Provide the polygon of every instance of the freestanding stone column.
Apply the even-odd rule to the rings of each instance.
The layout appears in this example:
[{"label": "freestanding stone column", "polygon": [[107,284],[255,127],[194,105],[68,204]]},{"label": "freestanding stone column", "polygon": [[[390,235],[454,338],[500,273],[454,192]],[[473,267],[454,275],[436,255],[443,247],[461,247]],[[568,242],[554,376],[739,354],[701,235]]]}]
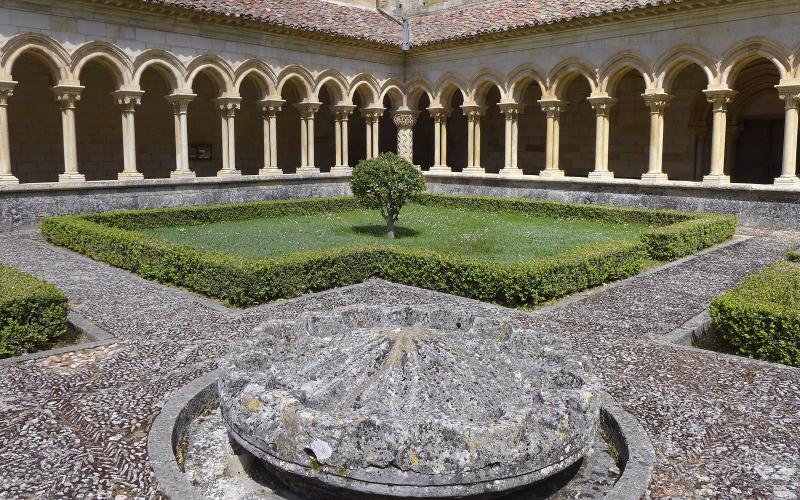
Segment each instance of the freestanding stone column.
[{"label": "freestanding stone column", "polygon": [[64,154],[64,173],[59,175],[59,182],[80,182],[85,181],[85,176],[78,172],[75,117],[75,109],[77,104],[80,100],[80,95],[84,87],[79,85],[69,84],[62,84],[52,88],[61,109],[62,127]]},{"label": "freestanding stone column", "polygon": [[0,81],[0,184],[18,184],[19,180],[12,174],[10,152],[9,127],[7,111],[8,103],[9,98],[13,95],[13,90],[18,82],[9,80],[7,81]]},{"label": "freestanding stone column", "polygon": [[642,95],[645,102],[650,107],[650,138],[648,171],[642,175],[642,180],[648,182],[662,182],[668,180],[667,176],[663,171],[663,142],[664,112],[672,96],[662,93],[646,93]]},{"label": "freestanding stone column", "polygon": [[222,144],[223,154],[223,163],[222,168],[217,174],[218,177],[226,177],[241,176],[241,171],[236,168],[235,149],[235,117],[236,111],[240,108],[241,98],[237,97],[221,97],[214,100],[221,117]]},{"label": "freestanding stone column", "polygon": [[259,175],[270,176],[281,175],[283,172],[278,168],[277,155],[277,114],[282,108],[284,101],[278,97],[269,97],[259,101],[263,119],[264,145],[264,166],[259,171]]},{"label": "freestanding stone column", "polygon": [[466,174],[484,174],[485,170],[481,165],[481,152],[480,148],[481,136],[481,117],[485,114],[486,106],[478,105],[462,105],[461,108],[468,121],[468,127],[467,142],[468,152],[467,165],[463,172]]},{"label": "freestanding stone column", "polygon": [[173,105],[175,132],[176,160],[176,169],[171,173],[170,177],[174,179],[193,178],[197,175],[189,168],[188,151],[188,132],[187,119],[188,105],[197,95],[189,93],[175,93],[166,97],[167,101]]},{"label": "freestanding stone column", "polygon": [[776,85],[780,98],[784,100],[785,108],[785,120],[783,150],[782,171],[780,176],[774,180],[775,184],[789,186],[795,186],[800,185],[800,178],[797,177],[796,170],[797,147],[798,137],[798,108],[800,105],[800,84],[795,84],[791,85]]},{"label": "freestanding stone column", "polygon": [[703,178],[703,183],[730,183],[730,177],[724,174],[725,160],[726,139],[727,121],[727,111],[729,106],[736,94],[736,92],[726,88],[710,89],[704,91],[709,102],[713,104],[713,120],[710,173]]},{"label": "freestanding stone column", "polygon": [[321,172],[315,165],[315,153],[314,148],[315,136],[314,117],[322,103],[318,102],[303,102],[296,105],[296,107],[300,113],[301,117],[301,165],[297,170],[297,174],[313,174]]},{"label": "freestanding stone column", "polygon": [[543,99],[538,101],[546,115],[547,123],[546,149],[545,168],[539,173],[540,177],[549,178],[564,177],[564,172],[559,169],[559,147],[560,135],[559,122],[560,112],[565,108],[568,103],[557,99]]},{"label": "freestanding stone column", "polygon": [[429,107],[428,110],[434,122],[434,164],[430,169],[431,172],[451,172],[451,168],[446,163],[447,159],[446,155],[447,129],[447,120],[451,113],[450,109],[442,107]]},{"label": "freestanding stone column", "polygon": [[366,124],[366,156],[368,159],[377,157],[379,154],[379,137],[380,119],[385,109],[381,107],[370,107],[368,108],[362,108],[361,112]]},{"label": "freestanding stone column", "polygon": [[408,109],[401,109],[394,112],[392,118],[397,130],[397,134],[398,154],[409,162],[413,164],[413,129],[416,124],[419,112]]},{"label": "freestanding stone column", "polygon": [[331,172],[349,173],[353,170],[349,165],[349,131],[348,126],[349,120],[349,116],[356,107],[353,105],[338,105],[330,107],[335,117],[335,124],[336,154],[335,165],[331,168]]},{"label": "freestanding stone column", "polygon": [[505,160],[503,169],[500,170],[499,174],[505,176],[522,176],[523,172],[518,166],[518,119],[525,106],[514,102],[501,102],[497,104],[501,113],[505,115]]},{"label": "freestanding stone column", "polygon": [[145,92],[137,90],[120,90],[112,93],[112,94],[121,110],[122,122],[123,158],[123,170],[118,176],[118,180],[127,180],[144,179],[144,175],[137,170],[136,145],[135,122],[135,107],[141,104],[141,97]]},{"label": "freestanding stone column", "polygon": [[596,125],[595,166],[594,170],[588,174],[588,177],[594,179],[609,179],[615,177],[608,167],[610,126],[610,114],[612,107],[616,104],[617,99],[604,95],[598,95],[587,98],[596,114]]}]

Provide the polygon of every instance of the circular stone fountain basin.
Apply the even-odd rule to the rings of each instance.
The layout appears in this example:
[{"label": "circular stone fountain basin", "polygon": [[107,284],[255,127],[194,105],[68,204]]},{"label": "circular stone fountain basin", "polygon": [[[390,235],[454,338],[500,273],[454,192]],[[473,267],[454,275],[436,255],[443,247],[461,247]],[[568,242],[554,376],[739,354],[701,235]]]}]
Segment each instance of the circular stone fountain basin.
[{"label": "circular stone fountain basin", "polygon": [[219,391],[221,416],[232,437],[296,490],[324,490],[328,496],[346,497],[353,492],[390,497],[497,496],[551,476],[578,462],[593,446],[599,423],[599,389],[585,361],[573,355],[565,341],[522,328],[519,324],[434,308],[404,307],[388,310],[369,307],[347,307],[323,315],[311,314],[289,321],[274,321],[263,324],[243,346],[220,363]]}]

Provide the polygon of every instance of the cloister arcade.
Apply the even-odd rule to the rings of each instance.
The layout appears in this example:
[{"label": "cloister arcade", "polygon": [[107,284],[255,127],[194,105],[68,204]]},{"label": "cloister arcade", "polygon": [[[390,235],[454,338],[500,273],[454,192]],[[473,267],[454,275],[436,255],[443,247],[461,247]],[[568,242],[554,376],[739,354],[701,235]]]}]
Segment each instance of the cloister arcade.
[{"label": "cloister arcade", "polygon": [[250,59],[234,67],[217,55],[203,55],[185,64],[169,52],[149,49],[131,60],[124,51],[105,41],[88,43],[70,52],[46,35],[22,34],[7,41],[0,51],[0,183],[28,183],[256,175],[274,176],[289,173],[347,172],[361,159],[394,150],[425,170],[480,175],[640,179],[644,182],[685,181],[800,185],[796,174],[800,69],[790,62],[800,60],[800,53],[765,39],[747,39],[717,56],[697,46],[678,46],[652,61],[626,50],[597,66],[573,57],[547,70],[525,62],[506,74],[488,68],[473,76],[447,72],[431,82],[419,75],[406,82],[377,79],[369,74],[345,75],[332,68],[316,72],[300,66],[275,68],[267,61]]}]

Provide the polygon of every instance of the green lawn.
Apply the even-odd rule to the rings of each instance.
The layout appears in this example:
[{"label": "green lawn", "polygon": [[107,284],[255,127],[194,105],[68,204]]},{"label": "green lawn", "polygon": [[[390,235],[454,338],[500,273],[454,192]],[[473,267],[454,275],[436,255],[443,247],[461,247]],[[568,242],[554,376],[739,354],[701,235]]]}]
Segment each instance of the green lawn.
[{"label": "green lawn", "polygon": [[636,240],[647,226],[635,224],[619,224],[588,220],[565,220],[516,214],[493,213],[451,208],[410,205],[402,211],[397,229],[397,238],[393,241],[385,238],[385,225],[377,212],[365,210],[313,215],[255,219],[195,226],[177,226],[141,231],[154,237],[207,250],[228,253],[250,258],[260,258],[283,255],[302,250],[330,249],[358,244],[390,243],[399,246],[428,249],[444,253],[497,261],[514,262],[557,253],[598,242],[617,240]]}]

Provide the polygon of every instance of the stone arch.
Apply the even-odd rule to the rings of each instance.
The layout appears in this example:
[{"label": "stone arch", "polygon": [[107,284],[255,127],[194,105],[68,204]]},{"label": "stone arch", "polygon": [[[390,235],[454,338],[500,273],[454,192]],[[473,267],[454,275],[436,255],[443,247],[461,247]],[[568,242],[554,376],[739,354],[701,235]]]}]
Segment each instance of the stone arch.
[{"label": "stone arch", "polygon": [[134,84],[141,86],[141,81],[142,75],[147,69],[151,67],[159,73],[170,85],[173,91],[175,91],[187,86],[186,81],[186,69],[176,56],[169,52],[158,49],[149,49],[136,57],[133,63],[133,75],[132,79]]},{"label": "stone arch", "polygon": [[517,67],[509,73],[507,78],[508,92],[508,96],[516,102],[521,101],[529,85],[535,82],[539,87],[543,95],[546,91],[546,87],[544,83],[546,79],[543,72],[535,66],[530,64],[525,64]]},{"label": "stone arch", "polygon": [[421,98],[425,96],[429,102],[433,102],[433,94],[432,85],[425,79],[417,77],[409,81],[406,85],[407,92],[406,95],[406,105],[411,109],[416,111],[419,110],[419,103]]},{"label": "stone arch", "polygon": [[95,41],[83,45],[74,52],[72,58],[71,71],[75,78],[80,79],[81,72],[86,64],[93,61],[98,62],[108,69],[114,78],[118,89],[133,83],[133,74],[132,63],[126,54],[120,49],[114,45],[103,41]]},{"label": "stone arch", "polygon": [[268,65],[262,61],[257,59],[249,59],[238,66],[234,73],[234,91],[238,93],[244,80],[250,77],[258,87],[261,99],[274,94],[276,90],[276,81],[274,73]]},{"label": "stone arch", "polygon": [[351,101],[354,99],[356,92],[358,92],[365,106],[382,106],[379,98],[380,92],[380,85],[379,84],[372,75],[364,74],[363,73],[356,76],[350,83],[348,94]]},{"label": "stone arch", "polygon": [[653,88],[653,83],[652,70],[647,62],[639,55],[631,51],[624,51],[609,58],[598,70],[599,90],[613,96],[620,79],[633,70],[640,74],[644,80],[646,88]]},{"label": "stone arch", "polygon": [[471,79],[467,87],[468,92],[464,99],[469,100],[481,105],[485,99],[486,95],[492,87],[496,87],[500,93],[501,99],[506,97],[506,89],[503,79],[490,69],[481,69],[476,76]]},{"label": "stone arch", "polygon": [[794,78],[800,78],[800,45],[799,43],[792,52],[791,60],[795,65],[792,74]]},{"label": "stone arch", "polygon": [[33,33],[24,33],[10,38],[3,47],[0,63],[4,77],[10,78],[12,67],[20,55],[28,53],[32,54],[45,64],[52,73],[53,83],[70,78],[70,56],[57,41],[47,36]]},{"label": "stone arch", "polygon": [[468,95],[467,89],[469,85],[459,76],[448,72],[441,76],[434,87],[433,98],[431,103],[432,105],[439,104],[445,106],[449,103],[456,90],[460,91],[465,99]]},{"label": "stone arch", "polygon": [[197,75],[202,72],[209,76],[215,84],[220,95],[235,95],[236,93],[233,82],[234,81],[233,72],[229,64],[219,56],[211,54],[206,54],[196,57],[187,67],[187,87],[191,88]]},{"label": "stone arch", "polygon": [[391,103],[391,109],[394,110],[407,107],[406,94],[403,89],[402,81],[394,79],[390,79],[381,86],[380,97],[381,102],[384,102],[388,96]]},{"label": "stone arch", "polygon": [[688,66],[693,64],[697,66],[706,74],[706,78],[709,85],[714,84],[717,80],[716,66],[714,62],[714,56],[704,48],[694,45],[683,44],[675,47],[664,54],[656,60],[653,67],[654,73],[654,87],[659,88],[663,88],[668,94],[673,85],[675,77]]},{"label": "stone arch", "polygon": [[550,72],[547,77],[545,87],[547,91],[542,93],[544,98],[562,98],[565,90],[573,79],[579,77],[586,78],[593,93],[597,91],[598,86],[595,77],[595,73],[587,63],[577,58],[569,58],[556,65]]},{"label": "stone arch", "polygon": [[277,76],[277,83],[276,94],[281,95],[287,83],[293,85],[298,92],[301,100],[311,98],[314,94],[314,77],[304,68],[297,65],[291,65],[282,69]]},{"label": "stone arch", "polygon": [[336,70],[329,69],[324,71],[317,76],[314,92],[314,96],[316,100],[320,101],[320,93],[327,84],[327,90],[331,93],[331,97],[336,101],[335,104],[343,103],[349,100],[347,80],[342,73]]},{"label": "stone arch", "polygon": [[748,64],[756,59],[763,58],[769,60],[776,68],[781,78],[785,79],[790,72],[790,52],[780,44],[764,37],[752,37],[737,43],[724,52],[720,64],[720,83],[731,87],[734,82],[739,71]]}]

